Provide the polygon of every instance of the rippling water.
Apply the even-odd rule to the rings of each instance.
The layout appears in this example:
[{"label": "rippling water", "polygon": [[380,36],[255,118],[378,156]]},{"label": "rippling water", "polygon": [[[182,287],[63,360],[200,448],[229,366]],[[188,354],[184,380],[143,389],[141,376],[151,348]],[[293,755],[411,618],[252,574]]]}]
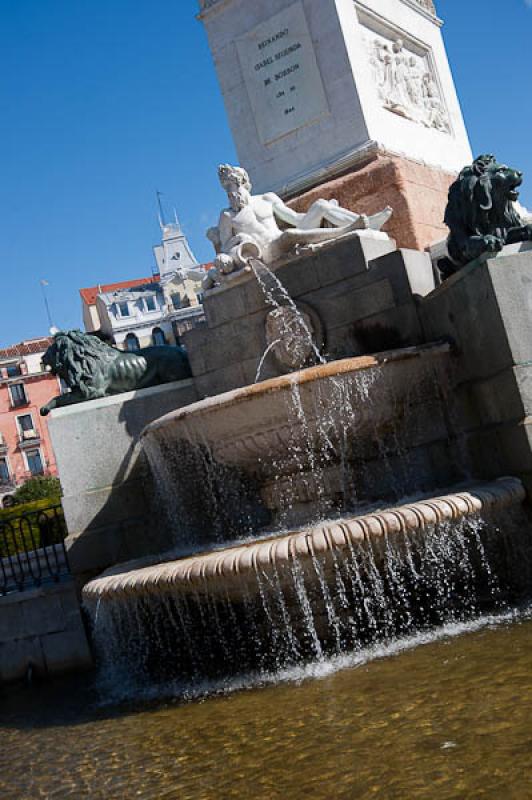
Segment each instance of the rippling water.
[{"label": "rippling water", "polygon": [[[24,800],[31,798],[178,798],[182,800],[222,800],[226,798],[344,800],[375,798],[406,800],[488,799],[521,800],[532,798],[532,619],[529,611],[512,616],[490,618],[360,653],[349,660],[328,662],[285,674],[238,692],[235,684],[214,695],[185,702],[182,697],[148,702],[149,692],[133,704],[118,706],[103,700],[89,681],[65,681],[45,686],[4,690],[0,695],[0,797],[4,800]],[[168,687],[168,694],[178,695],[177,687]]]}]

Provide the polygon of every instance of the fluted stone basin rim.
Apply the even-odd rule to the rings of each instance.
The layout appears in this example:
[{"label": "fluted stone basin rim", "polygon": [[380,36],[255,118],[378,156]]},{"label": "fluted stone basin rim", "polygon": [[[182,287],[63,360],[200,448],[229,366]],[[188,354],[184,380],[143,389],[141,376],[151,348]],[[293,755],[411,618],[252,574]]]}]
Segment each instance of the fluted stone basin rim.
[{"label": "fluted stone basin rim", "polygon": [[221,589],[229,582],[244,581],[247,574],[289,564],[295,560],[304,561],[331,551],[341,551],[372,540],[380,540],[385,536],[417,531],[447,521],[456,521],[462,518],[519,504],[524,501],[526,493],[520,479],[505,477],[492,482],[477,484],[463,490],[361,516],[329,522],[304,530],[170,562],[133,569],[117,574],[105,574],[87,584],[82,592],[87,600],[134,595],[147,595],[169,589],[187,591],[204,590],[207,586],[214,591]]},{"label": "fluted stone basin rim", "polygon": [[183,421],[199,413],[204,414],[211,410],[218,412],[225,407],[232,406],[252,399],[258,395],[272,394],[285,390],[289,390],[295,385],[301,385],[351,373],[355,373],[393,363],[449,354],[451,349],[449,343],[437,342],[433,344],[416,347],[403,348],[365,356],[342,359],[311,367],[213,396],[168,413],[153,422],[143,431],[142,436],[167,426],[169,422]]}]

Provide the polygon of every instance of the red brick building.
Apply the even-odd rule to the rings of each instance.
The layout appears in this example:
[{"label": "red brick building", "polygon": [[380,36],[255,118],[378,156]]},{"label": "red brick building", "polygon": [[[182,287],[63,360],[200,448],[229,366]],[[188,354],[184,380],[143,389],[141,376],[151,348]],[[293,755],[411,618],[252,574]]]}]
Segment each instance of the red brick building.
[{"label": "red brick building", "polygon": [[57,470],[46,421],[39,413],[39,408],[62,391],[58,378],[44,371],[41,364],[42,355],[51,342],[51,338],[39,338],[25,341],[7,348],[0,349],[0,498],[12,491],[34,475],[57,475]]}]

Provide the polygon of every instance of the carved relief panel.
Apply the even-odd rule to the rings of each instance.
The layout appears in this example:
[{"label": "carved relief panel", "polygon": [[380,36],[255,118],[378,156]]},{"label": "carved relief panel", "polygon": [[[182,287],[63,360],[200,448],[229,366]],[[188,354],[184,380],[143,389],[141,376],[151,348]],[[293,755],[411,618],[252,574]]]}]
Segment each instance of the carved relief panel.
[{"label": "carved relief panel", "polygon": [[429,52],[418,45],[397,36],[392,32],[378,31],[364,24],[364,36],[373,79],[380,102],[386,110],[424,126],[449,134],[451,130],[449,116],[437,80]]},{"label": "carved relief panel", "polygon": [[435,6],[433,0],[415,0],[417,3],[419,5],[426,10],[433,14],[437,13],[436,12]]}]

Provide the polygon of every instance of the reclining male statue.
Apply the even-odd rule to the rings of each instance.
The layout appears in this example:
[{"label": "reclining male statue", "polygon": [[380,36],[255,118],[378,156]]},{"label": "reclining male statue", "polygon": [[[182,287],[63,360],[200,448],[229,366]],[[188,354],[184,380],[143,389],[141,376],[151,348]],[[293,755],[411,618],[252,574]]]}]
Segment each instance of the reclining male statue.
[{"label": "reclining male statue", "polygon": [[248,260],[254,258],[268,265],[278,260],[282,255],[296,250],[298,246],[315,244],[332,240],[356,230],[371,229],[378,232],[394,212],[389,207],[372,216],[360,215],[342,207],[334,200],[317,200],[306,213],[300,213],[290,208],[274,193],[251,195],[252,186],[247,171],[240,167],[222,165],[217,172],[222,186],[227,193],[230,207],[221,212],[218,227],[209,229],[207,236],[213,244],[217,253],[214,263],[214,268],[209,271],[204,281],[204,287],[208,289],[218,284],[225,276],[243,269],[249,269]]}]

